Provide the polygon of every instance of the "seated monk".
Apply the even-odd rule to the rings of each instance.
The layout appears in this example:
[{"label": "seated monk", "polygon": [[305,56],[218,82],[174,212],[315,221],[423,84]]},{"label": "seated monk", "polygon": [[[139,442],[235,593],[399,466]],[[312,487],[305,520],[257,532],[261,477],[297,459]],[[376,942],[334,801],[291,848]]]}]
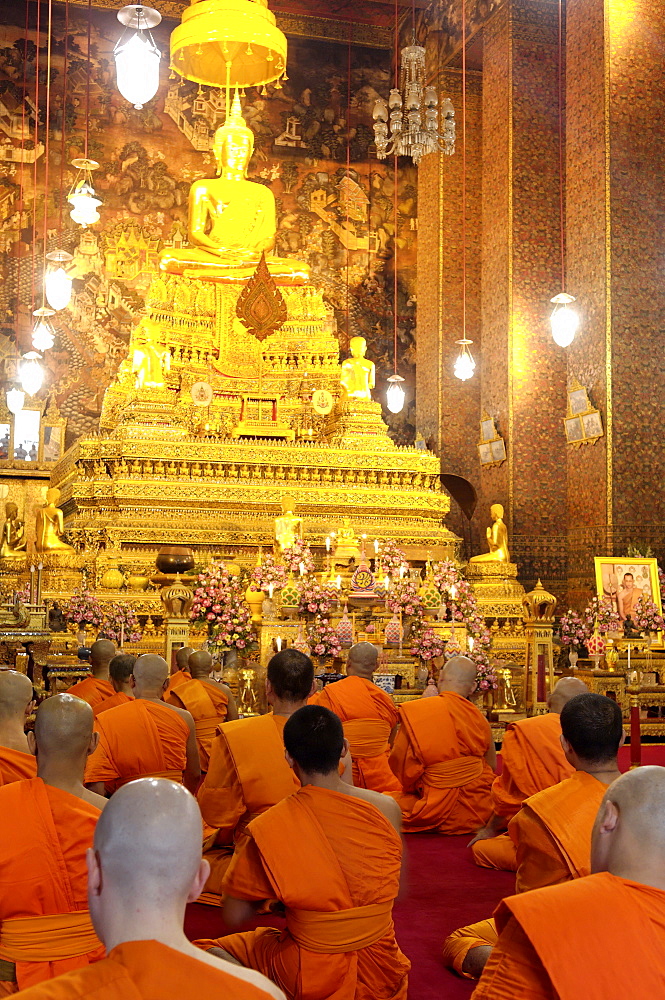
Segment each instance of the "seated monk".
[{"label": "seated monk", "polygon": [[162,696],[167,684],[168,665],[161,656],[147,654],[139,657],[134,665],[132,679],[134,700],[102,713],[95,722],[100,737],[98,747],[89,759],[85,775],[87,785],[100,794],[111,794],[127,782],[140,777],[167,777],[178,782],[183,782],[190,791],[195,792],[200,782],[200,766],[193,718],[188,711],[163,703]]},{"label": "seated monk", "polygon": [[[595,694],[587,693],[572,697],[560,713],[561,741],[566,758],[575,769],[573,775],[527,799],[509,825],[509,833],[516,846],[517,866],[516,889],[519,893],[589,875],[591,832],[595,817],[607,786],[619,776],[617,755],[624,738],[621,710],[614,700]],[[445,963],[470,978],[478,978],[497,939],[494,920],[487,920],[459,929],[446,939],[443,952]]]},{"label": "seated monk", "polygon": [[185,681],[191,680],[191,675],[188,668],[189,657],[195,652],[193,648],[188,646],[177,648],[175,655],[175,670],[172,665],[170,677],[164,695],[165,701],[173,689]]},{"label": "seated monk", "polygon": [[591,849],[591,875],[560,885],[506,898],[495,912],[500,937],[473,996],[474,1000],[513,1000],[516,996],[536,1000],[608,1000],[621,997],[652,998],[665,996],[665,769],[651,765],[633,770],[614,781],[604,795],[593,829]]},{"label": "seated monk", "polygon": [[293,714],[286,723],[283,734],[287,757],[302,787],[250,823],[247,842],[236,854],[224,881],[226,923],[233,928],[252,918],[258,904],[275,897],[284,907],[286,931],[268,927],[195,943],[221,956],[231,956],[244,966],[263,972],[283,989],[288,998],[400,1000],[407,997],[407,978],[410,964],[396,943],[391,909],[399,891],[402,854],[399,807],[390,796],[347,785],[340,777],[339,764],[348,747],[338,716],[319,705],[307,705]]},{"label": "seated monk", "polygon": [[273,713],[227,723],[220,728],[211,750],[209,769],[198,793],[198,799],[204,821],[217,830],[213,849],[206,855],[211,865],[211,875],[206,886],[204,901],[219,904],[223,877],[231,861],[234,849],[244,842],[249,822],[282,799],[292,794],[299,786],[297,778],[285,759],[282,733],[287,719],[307,702],[314,689],[314,667],[309,657],[291,647],[272,656],[267,668],[266,696]]},{"label": "seated monk", "polygon": [[32,684],[26,675],[13,670],[4,670],[0,671],[0,785],[35,776],[37,772],[35,756],[30,752],[25,730],[25,722],[34,705]]},{"label": "seated monk", "polygon": [[402,789],[389,766],[389,756],[399,720],[397,709],[389,695],[373,683],[372,676],[378,665],[378,650],[371,642],[360,642],[351,647],[347,661],[347,678],[325,686],[322,691],[313,697],[312,701],[333,711],[341,719],[353,762],[353,782],[356,787],[362,787],[385,793],[401,793]]},{"label": "seated monk", "polygon": [[217,166],[217,178],[196,180],[189,189],[189,246],[181,248],[168,248],[161,252],[159,267],[162,271],[222,282],[243,282],[253,275],[262,253],[266,254],[268,269],[279,285],[304,284],[309,278],[309,265],[301,261],[271,256],[277,230],[275,197],[268,186],[248,180],[247,173],[254,146],[254,135],[245,122],[237,93],[225,124],[216,131],[213,144],[213,153]]},{"label": "seated monk", "polygon": [[169,781],[143,778],[126,785],[110,800],[95,829],[93,849],[88,851],[88,893],[90,913],[95,930],[104,943],[106,955],[93,965],[60,975],[57,979],[26,991],[27,1000],[75,1000],[80,997],[97,1000],[169,1000],[173,998],[217,998],[225,1000],[284,1000],[283,994],[261,975],[209,956],[188,941],[182,929],[186,904],[196,899],[207,874],[207,863],[201,859],[201,818],[195,800],[182,786]]},{"label": "seated monk", "polygon": [[80,698],[87,702],[94,709],[101,701],[113,696],[116,692],[109,678],[109,665],[116,652],[114,644],[109,639],[100,639],[92,644],[90,656],[90,663],[92,675],[85,678],[68,689],[68,693]]},{"label": "seated monk", "polygon": [[492,788],[493,813],[485,827],[478,831],[471,843],[475,863],[482,867],[513,871],[517,868],[515,845],[506,831],[509,822],[518,811],[526,798],[571,776],[575,770],[565,757],[561,742],[560,712],[569,699],[588,690],[583,681],[572,677],[564,677],[559,680],[547,698],[549,712],[510,724],[505,731],[501,752],[502,758],[502,772],[495,778]]},{"label": "seated monk", "polygon": [[93,710],[95,718],[102,712],[133,700],[134,696],[131,683],[131,679],[136,657],[130,654],[121,653],[114,656],[109,665],[109,677],[115,692],[115,694],[98,703]]},{"label": "seated monk", "polygon": [[0,994],[5,996],[103,958],[103,949],[91,925],[86,898],[86,851],[92,844],[94,828],[106,800],[82,786],[86,758],[96,745],[91,707],[83,701],[64,693],[44,700],[37,712],[34,732],[28,738],[37,758],[37,776],[0,787],[0,989]]},{"label": "seated monk", "polygon": [[496,765],[496,754],[489,724],[480,711],[468,700],[476,686],[476,666],[470,659],[461,656],[450,659],[441,673],[438,696],[418,699],[400,706],[399,711],[401,726],[396,738],[390,760],[391,768],[402,785],[403,793],[398,800],[402,809],[405,832],[419,832],[434,830],[447,834],[470,833],[485,824],[491,812],[490,792]]},{"label": "seated monk", "polygon": [[181,683],[164,698],[167,703],[186,709],[194,720],[202,773],[208,770],[211,748],[218,726],[226,721],[238,720],[236,703],[230,688],[226,685],[210,680],[210,674],[213,668],[213,658],[207,651],[199,650],[189,656],[188,666],[192,679]]}]

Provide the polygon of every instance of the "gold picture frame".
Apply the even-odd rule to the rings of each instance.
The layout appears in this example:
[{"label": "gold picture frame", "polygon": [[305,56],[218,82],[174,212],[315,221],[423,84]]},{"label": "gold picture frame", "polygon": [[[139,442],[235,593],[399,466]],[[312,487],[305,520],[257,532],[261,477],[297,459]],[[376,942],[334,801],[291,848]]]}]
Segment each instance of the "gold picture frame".
[{"label": "gold picture frame", "polygon": [[483,468],[500,467],[507,458],[504,438],[497,431],[494,419],[484,411],[480,421],[480,439],[478,445],[479,460]]},{"label": "gold picture frame", "polygon": [[567,391],[567,413],[563,420],[567,444],[579,447],[584,444],[595,444],[604,434],[601,412],[591,404],[587,389],[574,379]]},{"label": "gold picture frame", "polygon": [[[597,596],[601,598],[609,598],[622,621],[634,606],[640,596],[648,597],[656,606],[662,615],[662,608],[657,559],[644,557],[598,557],[594,558]],[[662,632],[659,632],[652,648],[665,649],[665,639]],[[632,577],[632,580],[624,582],[624,577]]]}]

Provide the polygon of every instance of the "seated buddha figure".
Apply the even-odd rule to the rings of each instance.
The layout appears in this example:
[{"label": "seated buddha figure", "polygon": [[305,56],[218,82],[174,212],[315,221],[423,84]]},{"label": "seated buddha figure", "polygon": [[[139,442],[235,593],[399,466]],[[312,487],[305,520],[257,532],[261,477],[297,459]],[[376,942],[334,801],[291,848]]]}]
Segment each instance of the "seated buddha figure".
[{"label": "seated buddha figure", "polygon": [[276,232],[276,212],[274,195],[265,185],[248,180],[247,173],[254,146],[254,136],[243,118],[239,97],[236,93],[227,122],[215,132],[213,151],[217,166],[217,178],[196,180],[190,188],[188,237],[191,245],[180,249],[168,248],[161,253],[160,270],[189,277],[228,283],[244,282],[253,275],[261,256],[265,251],[268,268],[278,285],[300,285],[309,281],[309,265],[301,261],[272,256]]},{"label": "seated buddha figure", "polygon": [[343,362],[341,368],[340,381],[343,392],[343,398],[372,400],[371,390],[375,385],[375,364],[365,357],[367,343],[362,336],[353,336],[350,341],[349,346],[352,356]]},{"label": "seated buddha figure", "polygon": [[502,504],[493,504],[490,509],[493,524],[486,531],[489,548],[489,552],[473,557],[468,561],[472,564],[485,563],[510,563],[510,556],[508,548],[508,534],[506,526],[503,520],[504,510]]}]

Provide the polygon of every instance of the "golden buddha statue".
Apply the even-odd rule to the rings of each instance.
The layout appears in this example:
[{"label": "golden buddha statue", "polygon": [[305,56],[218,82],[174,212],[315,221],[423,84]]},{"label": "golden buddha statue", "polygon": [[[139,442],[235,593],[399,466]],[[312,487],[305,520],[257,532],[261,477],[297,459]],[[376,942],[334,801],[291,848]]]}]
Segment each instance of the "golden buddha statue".
[{"label": "golden buddha statue", "polygon": [[75,553],[75,549],[62,540],[63,530],[63,515],[61,509],[57,506],[60,495],[60,490],[56,488],[46,489],[44,506],[38,509],[36,519],[36,532],[35,547],[37,552]]},{"label": "golden buddha statue", "polygon": [[471,564],[484,563],[510,563],[510,556],[508,548],[508,535],[506,526],[503,520],[504,509],[501,504],[493,504],[490,509],[493,524],[487,528],[486,533],[490,552],[472,557],[469,561]]},{"label": "golden buddha statue", "polygon": [[337,530],[337,543],[333,555],[333,564],[344,563],[348,564],[352,559],[359,564],[362,556],[357,537],[353,528],[351,527],[349,518],[344,518],[342,526]]},{"label": "golden buddha statue", "polygon": [[274,195],[265,185],[248,180],[247,173],[254,146],[254,136],[243,118],[239,97],[237,91],[226,123],[215,132],[213,152],[217,165],[217,178],[196,180],[190,188],[188,237],[191,245],[180,249],[167,248],[160,256],[160,270],[188,277],[233,283],[246,281],[252,276],[264,251],[269,272],[279,285],[299,285],[309,281],[309,266],[305,262],[271,256],[276,234],[276,212]]},{"label": "golden buddha statue", "polygon": [[161,388],[165,386],[164,374],[170,370],[171,356],[169,351],[163,342],[159,324],[148,317],[143,317],[132,333],[131,345],[133,349],[132,358],[132,372],[136,375],[135,388]]},{"label": "golden buddha statue", "polygon": [[375,363],[365,358],[366,342],[362,336],[354,336],[350,341],[351,358],[347,359],[342,363],[340,381],[346,398],[372,400],[371,390],[375,385]]},{"label": "golden buddha statue", "polygon": [[0,558],[4,559],[22,555],[26,549],[25,526],[23,521],[18,518],[18,506],[11,501],[5,504],[5,519],[2,531],[2,539],[0,545]]},{"label": "golden buddha statue", "polygon": [[293,546],[297,538],[302,537],[302,519],[298,516],[294,514],[294,501],[290,498],[284,498],[282,502],[282,515],[275,519],[275,535],[280,551],[283,552],[285,548],[289,548]]}]

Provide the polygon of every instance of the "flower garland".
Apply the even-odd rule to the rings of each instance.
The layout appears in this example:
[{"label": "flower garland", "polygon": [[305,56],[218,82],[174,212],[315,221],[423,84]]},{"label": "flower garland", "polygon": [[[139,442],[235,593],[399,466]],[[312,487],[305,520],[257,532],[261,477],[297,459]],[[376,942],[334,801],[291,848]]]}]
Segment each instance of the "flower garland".
[{"label": "flower garland", "polygon": [[283,561],[288,570],[294,573],[299,573],[302,564],[304,575],[308,575],[314,571],[315,565],[309,544],[302,539],[297,538],[292,546],[287,547],[283,550],[282,555]]},{"label": "flower garland", "polygon": [[640,597],[636,603],[634,611],[634,620],[638,628],[643,631],[650,632],[657,632],[665,629],[665,621],[660,613],[656,604],[647,597]]},{"label": "flower garland", "polygon": [[81,626],[99,627],[102,623],[104,618],[104,612],[101,605],[89,590],[74,591],[71,600],[65,604],[63,608],[66,619]]},{"label": "flower garland", "polygon": [[268,593],[269,586],[272,584],[274,590],[281,590],[285,583],[287,576],[287,572],[283,564],[278,563],[275,557],[272,553],[268,553],[262,560],[261,564],[255,566],[251,571],[249,589],[253,591],[258,591],[262,590]]},{"label": "flower garland", "polygon": [[309,627],[307,633],[307,639],[312,655],[337,657],[341,655],[341,641],[337,630],[330,622],[328,618],[318,615]]},{"label": "flower garland", "polygon": [[142,637],[142,632],[139,621],[134,611],[130,606],[123,604],[113,604],[105,616],[103,627],[106,636],[117,644],[121,641],[132,644],[140,641]]},{"label": "flower garland", "polygon": [[218,650],[229,648],[246,649],[254,645],[256,638],[252,627],[251,612],[244,599],[243,586],[239,577],[230,575],[224,564],[212,562],[203,573],[199,573],[190,615],[191,621],[206,624],[211,631],[210,641]]},{"label": "flower garland", "polygon": [[299,586],[299,603],[298,608],[300,614],[305,614],[328,615],[331,609],[331,595],[329,591],[323,589],[319,583],[314,579],[304,579]]},{"label": "flower garland", "polygon": [[[463,624],[474,641],[474,650],[466,653],[476,664],[480,671],[487,666],[487,655],[491,642],[491,635],[484,618],[479,612],[476,597],[470,584],[463,576],[454,562],[447,560],[432,564],[432,576],[450,616],[454,616],[454,621]],[[496,687],[497,683],[494,673],[490,670],[493,681],[491,686]]]},{"label": "flower garland", "polygon": [[495,690],[498,688],[498,680],[495,671],[486,654],[482,653],[478,653],[475,658],[476,668],[477,689],[482,691]]},{"label": "flower garland", "polygon": [[400,569],[405,575],[409,569],[409,565],[404,552],[395,542],[389,540],[381,544],[377,557],[378,574],[382,577],[387,575],[397,579],[400,575]]}]

